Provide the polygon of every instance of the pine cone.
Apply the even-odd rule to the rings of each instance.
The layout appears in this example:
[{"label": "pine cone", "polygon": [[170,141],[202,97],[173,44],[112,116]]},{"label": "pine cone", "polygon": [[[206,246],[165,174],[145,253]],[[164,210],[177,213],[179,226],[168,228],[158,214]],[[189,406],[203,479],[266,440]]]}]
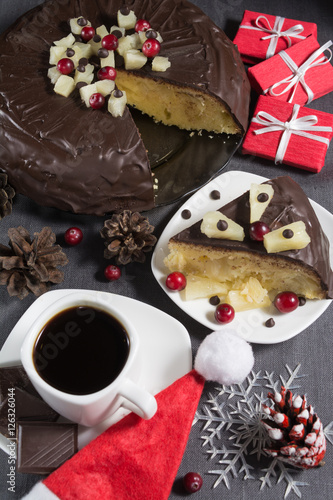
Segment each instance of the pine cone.
[{"label": "pine cone", "polygon": [[0,220],[6,216],[11,214],[12,210],[12,200],[15,195],[15,191],[7,182],[8,176],[4,173],[0,173]]},{"label": "pine cone", "polygon": [[326,441],[321,422],[311,405],[307,406],[306,396],[297,396],[293,397],[291,391],[285,389],[285,387],[281,387],[281,392],[273,394],[268,392],[268,397],[273,400],[274,404],[273,408],[263,405],[264,412],[272,419],[268,424],[266,419],[263,423],[272,442],[271,448],[266,448],[265,452],[272,457],[276,457],[294,466],[308,469],[321,465],[326,451]]},{"label": "pine cone", "polygon": [[104,226],[100,233],[105,240],[105,244],[104,257],[108,259],[115,257],[116,263],[124,265],[134,261],[142,263],[145,261],[145,253],[151,251],[157,239],[152,233],[154,227],[150,225],[148,219],[136,212],[133,213],[129,210],[125,210],[121,213],[112,215],[112,218],[104,222]]},{"label": "pine cone", "polygon": [[34,238],[32,241],[27,230],[21,226],[9,229],[8,234],[10,239],[8,247],[0,244],[0,285],[7,285],[7,289],[10,296],[16,296],[21,299],[27,296],[30,291],[39,296],[48,290],[51,283],[61,283],[63,280],[63,272],[58,270],[56,266],[68,264],[68,260],[66,256],[59,245],[54,245],[56,238],[50,227],[44,227],[40,233],[34,233]]}]

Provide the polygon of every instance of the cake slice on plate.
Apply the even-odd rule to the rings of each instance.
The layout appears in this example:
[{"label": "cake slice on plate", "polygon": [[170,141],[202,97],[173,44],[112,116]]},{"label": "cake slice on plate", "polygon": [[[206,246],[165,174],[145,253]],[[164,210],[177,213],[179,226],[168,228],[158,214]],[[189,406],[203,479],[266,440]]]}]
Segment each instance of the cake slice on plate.
[{"label": "cake slice on plate", "polygon": [[187,278],[185,297],[189,299],[217,294],[240,310],[268,305],[277,293],[291,291],[302,297],[310,299],[333,298],[333,275],[330,265],[329,242],[306,195],[297,183],[288,176],[283,176],[260,184],[252,184],[249,190],[217,211],[204,214],[203,219],[172,237],[169,242],[170,253],[165,260],[165,264],[170,271],[179,271],[185,274]]}]

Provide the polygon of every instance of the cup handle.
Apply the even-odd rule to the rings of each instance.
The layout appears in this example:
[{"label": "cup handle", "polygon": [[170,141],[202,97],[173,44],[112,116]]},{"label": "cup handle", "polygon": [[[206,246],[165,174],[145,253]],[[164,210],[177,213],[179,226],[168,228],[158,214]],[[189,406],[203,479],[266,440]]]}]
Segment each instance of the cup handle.
[{"label": "cup handle", "polygon": [[[157,409],[157,404],[156,400],[154,396],[144,389],[140,387],[129,379],[125,379],[119,391],[119,394],[135,406],[131,405],[130,409],[139,416],[145,419],[149,419],[153,417]],[[123,406],[127,407],[126,406],[126,401]]]}]

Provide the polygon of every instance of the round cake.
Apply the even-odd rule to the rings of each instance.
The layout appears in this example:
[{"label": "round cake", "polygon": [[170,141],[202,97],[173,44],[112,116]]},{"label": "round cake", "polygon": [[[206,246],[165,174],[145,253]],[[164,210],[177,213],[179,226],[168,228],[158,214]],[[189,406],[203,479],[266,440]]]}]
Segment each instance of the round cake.
[{"label": "round cake", "polygon": [[[123,209],[143,211],[154,207],[154,184],[145,145],[127,107],[122,116],[114,117],[104,108],[98,110],[87,107],[76,90],[67,98],[54,92],[53,85],[48,77],[50,49],[55,42],[70,34],[69,20],[82,16],[95,27],[103,25],[109,29],[117,24],[117,12],[125,7],[123,0],[50,0],[24,15],[0,37],[0,170],[8,174],[8,180],[18,193],[24,194],[40,204],[78,213],[101,215]],[[153,71],[151,62],[139,69],[127,70],[123,65],[122,57],[116,57],[117,78],[115,82],[118,88],[126,91],[129,104],[152,116],[156,120],[185,129],[207,129],[207,122],[214,122],[213,132],[244,135],[247,126],[250,90],[245,70],[237,49],[222,31],[198,8],[189,2],[180,0],[127,1],[127,8],[135,13],[137,19],[146,19],[162,38],[160,56],[169,60],[170,66],[162,71]],[[210,117],[214,110],[214,121]]]}]

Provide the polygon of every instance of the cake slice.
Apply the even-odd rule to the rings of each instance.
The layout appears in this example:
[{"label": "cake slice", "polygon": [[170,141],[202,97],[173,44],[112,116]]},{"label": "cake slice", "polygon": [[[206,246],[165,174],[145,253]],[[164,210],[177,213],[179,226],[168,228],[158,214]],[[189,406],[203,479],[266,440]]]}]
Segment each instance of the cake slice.
[{"label": "cake slice", "polygon": [[[169,246],[170,253],[165,260],[165,264],[170,271],[180,271],[189,277],[190,288],[197,281],[204,279],[214,282],[222,283],[226,288],[223,298],[233,300],[239,305],[238,310],[256,307],[267,305],[267,296],[273,298],[279,292],[290,291],[309,299],[333,298],[333,275],[330,265],[329,242],[307,197],[299,185],[288,176],[283,176],[263,183],[262,194],[259,185],[255,185],[248,191],[218,210],[223,220],[228,218],[244,228],[244,239],[240,241],[224,238],[222,225],[219,237],[207,237],[206,225],[202,220],[182,231],[170,239]],[[262,203],[266,205],[259,220],[267,226],[269,231],[262,241],[255,241],[250,236],[250,215],[256,203]],[[256,190],[259,186],[258,194],[255,200],[250,200],[250,193]],[[267,193],[267,185],[273,187],[273,196],[269,199]],[[266,241],[267,237],[271,240],[268,245]],[[200,295],[196,289],[196,297]],[[244,299],[244,304],[238,303]]]}]

